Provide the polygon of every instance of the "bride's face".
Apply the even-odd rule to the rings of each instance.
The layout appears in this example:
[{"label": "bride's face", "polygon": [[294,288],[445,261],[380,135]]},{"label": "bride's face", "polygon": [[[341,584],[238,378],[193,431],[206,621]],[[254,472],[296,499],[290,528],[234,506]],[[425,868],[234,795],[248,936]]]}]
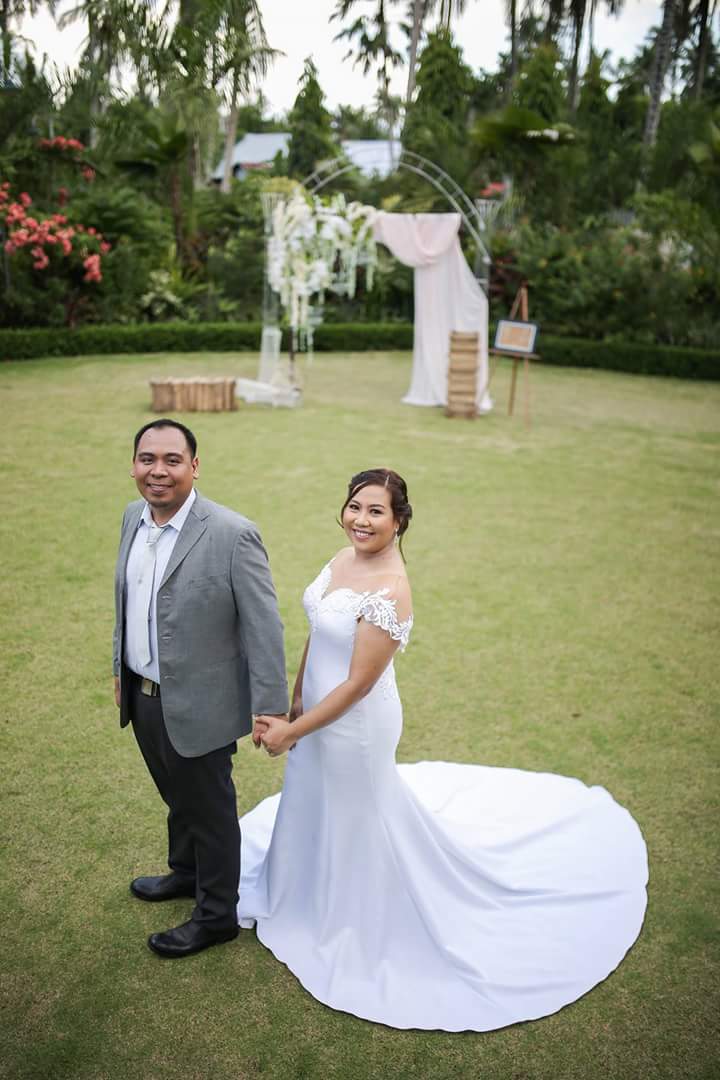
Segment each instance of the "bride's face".
[{"label": "bride's face", "polygon": [[392,511],[389,493],[384,487],[377,485],[368,485],[360,490],[350,499],[343,513],[342,522],[345,531],[357,553],[374,554],[393,544],[397,523]]}]

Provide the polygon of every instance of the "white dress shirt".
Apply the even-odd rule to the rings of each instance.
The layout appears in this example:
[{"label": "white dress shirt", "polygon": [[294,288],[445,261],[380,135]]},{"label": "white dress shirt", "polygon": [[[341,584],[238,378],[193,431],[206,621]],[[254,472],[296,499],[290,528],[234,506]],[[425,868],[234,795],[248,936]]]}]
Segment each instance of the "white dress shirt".
[{"label": "white dress shirt", "polygon": [[175,544],[196,497],[194,487],[185,502],[165,526],[156,544],[156,559],[152,593],[149,612],[151,658],[149,665],[143,665],[139,658],[141,654],[141,643],[136,640],[132,628],[138,625],[135,607],[138,601],[138,591],[136,587],[144,548],[150,528],[154,524],[149,503],[144,507],[128,557],[125,580],[125,613],[124,660],[127,667],[138,675],[159,683],[160,679],[158,656],[156,605],[158,589],[162,581]]}]

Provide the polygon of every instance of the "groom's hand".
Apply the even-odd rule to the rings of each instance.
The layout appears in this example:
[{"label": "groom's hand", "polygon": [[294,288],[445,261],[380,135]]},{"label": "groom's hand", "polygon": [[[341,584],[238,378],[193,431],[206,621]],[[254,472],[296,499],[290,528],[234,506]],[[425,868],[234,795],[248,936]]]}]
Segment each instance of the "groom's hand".
[{"label": "groom's hand", "polygon": [[254,727],[253,725],[252,739],[253,743],[256,748],[260,748],[262,744],[262,736],[268,731],[270,718],[275,719],[287,720],[287,714],[262,714],[253,716]]},{"label": "groom's hand", "polygon": [[286,714],[273,716],[267,715],[258,717],[258,721],[266,728],[261,734],[261,742],[266,751],[272,756],[278,756],[292,749],[297,741],[293,736],[291,725]]}]

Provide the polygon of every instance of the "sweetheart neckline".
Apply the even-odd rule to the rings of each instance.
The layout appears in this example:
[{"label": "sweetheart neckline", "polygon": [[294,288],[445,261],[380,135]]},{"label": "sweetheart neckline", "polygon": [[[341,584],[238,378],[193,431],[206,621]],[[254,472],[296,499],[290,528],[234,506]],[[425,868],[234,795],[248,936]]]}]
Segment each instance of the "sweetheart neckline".
[{"label": "sweetheart neckline", "polygon": [[[353,589],[348,586],[339,586],[329,591],[323,592],[319,599],[319,603],[338,592],[348,592],[360,597],[375,596],[379,596],[390,591],[388,586],[373,592],[366,590],[361,592]],[[388,602],[394,604],[397,602],[391,598]]]},{"label": "sweetheart neckline", "polygon": [[[359,591],[347,586],[338,586],[328,591],[326,590],[332,581],[332,571],[331,567],[335,557],[332,558],[323,568],[319,576],[321,578],[325,571],[329,571],[329,580],[328,580],[319,596],[318,603],[322,603],[322,601],[338,592],[347,592],[359,597],[366,598],[370,596],[377,596],[385,599],[395,607],[397,602],[395,598],[388,598],[385,594],[390,593],[390,587],[386,586],[380,589],[373,591],[369,590]],[[412,611],[407,618],[412,619]]]},{"label": "sweetheart neckline", "polygon": [[349,587],[340,586],[320,596],[317,602],[317,608],[321,605],[325,599],[339,592],[346,592],[363,599],[370,597],[377,597],[383,600],[390,605],[395,613],[394,617],[396,621],[396,625],[402,630],[411,630],[414,624],[414,618],[412,610],[405,619],[401,621],[397,618],[396,599],[381,595],[389,591],[388,587],[372,592],[369,591],[359,592]]}]

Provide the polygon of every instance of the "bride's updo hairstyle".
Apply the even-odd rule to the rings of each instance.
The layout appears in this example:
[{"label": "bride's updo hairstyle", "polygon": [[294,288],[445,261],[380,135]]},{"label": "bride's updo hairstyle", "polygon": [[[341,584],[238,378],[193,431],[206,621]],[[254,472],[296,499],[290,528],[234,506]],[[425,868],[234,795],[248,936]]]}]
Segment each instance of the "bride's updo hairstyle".
[{"label": "bride's updo hairstyle", "polygon": [[362,471],[352,477],[348,487],[348,493],[340,513],[340,524],[342,524],[344,512],[349,503],[361,489],[373,485],[383,487],[388,491],[392,512],[398,523],[397,533],[401,555],[404,560],[404,554],[402,550],[402,538],[408,528],[413,513],[411,505],[408,500],[407,486],[404,479],[395,471],[387,468],[376,468]]}]

